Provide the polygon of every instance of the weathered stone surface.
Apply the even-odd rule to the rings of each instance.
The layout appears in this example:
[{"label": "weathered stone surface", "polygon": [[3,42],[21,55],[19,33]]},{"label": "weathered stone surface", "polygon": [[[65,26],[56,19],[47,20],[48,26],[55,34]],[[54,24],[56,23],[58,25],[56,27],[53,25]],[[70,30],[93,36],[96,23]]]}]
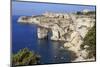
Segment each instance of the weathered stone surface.
[{"label": "weathered stone surface", "polygon": [[41,39],[43,39],[47,37],[48,35],[47,36],[48,30],[44,28],[38,28],[37,35],[38,33],[38,38]]},{"label": "weathered stone surface", "polygon": [[92,18],[88,16],[88,17],[81,15],[83,16],[80,15],[78,16],[74,14],[70,14],[64,13],[66,14],[62,13],[47,13],[49,12],[42,14],[44,15],[39,16],[25,17],[26,16],[19,18],[18,22],[28,23],[32,24],[36,24],[41,27],[48,28],[52,30],[52,34],[51,39],[54,40],[62,40],[66,41],[70,39],[72,39],[72,36],[75,35],[71,32],[75,31],[78,32],[80,36],[84,38],[86,33],[87,33],[90,28],[94,25],[95,19]]},{"label": "weathered stone surface", "polygon": [[88,15],[84,15],[84,13],[81,15],[80,13],[79,15],[75,14],[61,13],[57,13],[48,12],[44,13],[44,14],[40,16],[24,17],[20,17],[18,21],[19,22],[26,23],[35,24],[39,25],[37,26],[42,28],[38,28],[38,37],[39,39],[44,38],[47,36],[48,36],[47,33],[49,29],[52,31],[52,36],[49,38],[52,40],[58,40],[65,41],[64,47],[65,47],[70,50],[75,52],[77,54],[78,58],[78,60],[81,60],[85,58],[87,54],[87,53],[84,49],[83,52],[80,48],[81,43],[82,45],[83,39],[87,33],[90,28],[92,28],[95,22],[95,16],[94,14]]}]

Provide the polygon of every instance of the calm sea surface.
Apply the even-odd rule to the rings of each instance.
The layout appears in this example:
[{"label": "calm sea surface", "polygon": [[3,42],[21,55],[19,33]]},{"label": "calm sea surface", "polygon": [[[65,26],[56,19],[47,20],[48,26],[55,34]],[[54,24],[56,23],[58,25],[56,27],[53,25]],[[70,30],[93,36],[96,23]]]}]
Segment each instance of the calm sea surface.
[{"label": "calm sea surface", "polygon": [[50,39],[46,40],[39,40],[37,37],[37,26],[33,25],[25,24],[21,24],[17,23],[17,21],[20,16],[12,16],[12,49],[13,53],[17,53],[20,49],[25,48],[29,48],[29,49],[34,51],[40,55],[41,56],[40,63],[42,64],[57,63],[61,63],[70,62],[72,58],[70,52],[66,50],[65,51],[62,47],[63,44],[61,42],[57,42],[49,40]]}]

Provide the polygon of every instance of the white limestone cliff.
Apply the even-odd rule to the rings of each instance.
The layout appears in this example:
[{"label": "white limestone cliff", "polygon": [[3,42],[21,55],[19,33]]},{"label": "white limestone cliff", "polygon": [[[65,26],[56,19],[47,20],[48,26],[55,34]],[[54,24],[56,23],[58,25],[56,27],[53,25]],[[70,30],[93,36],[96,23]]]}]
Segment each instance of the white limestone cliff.
[{"label": "white limestone cliff", "polygon": [[49,31],[44,28],[38,28],[37,33],[39,39],[47,38],[48,35],[47,34],[48,32]]},{"label": "white limestone cliff", "polygon": [[87,33],[89,29],[91,29],[95,23],[95,16],[94,14],[84,15],[86,14],[79,15],[75,14],[61,13],[54,13],[48,12],[44,13],[44,14],[40,16],[24,17],[20,17],[18,20],[18,22],[22,23],[37,24],[39,28],[38,29],[38,38],[41,39],[45,38],[45,37],[49,35],[47,34],[49,30],[49,28],[52,32],[52,36],[49,38],[52,40],[56,40],[56,41],[60,40],[61,41],[65,41],[64,46],[66,48],[70,50],[75,52],[78,57],[75,61],[82,61],[84,59],[85,61],[85,56],[86,58],[88,52],[85,50],[81,50],[81,48],[80,47],[83,41],[83,39]]}]

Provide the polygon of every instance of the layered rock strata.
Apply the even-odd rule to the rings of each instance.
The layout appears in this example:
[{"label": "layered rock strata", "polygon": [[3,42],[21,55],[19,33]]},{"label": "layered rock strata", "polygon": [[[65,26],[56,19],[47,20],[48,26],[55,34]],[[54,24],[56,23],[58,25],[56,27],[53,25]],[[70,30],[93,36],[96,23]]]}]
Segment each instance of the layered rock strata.
[{"label": "layered rock strata", "polygon": [[18,22],[22,23],[20,22],[24,23],[35,24],[38,26],[38,38],[41,39],[46,37],[47,35],[48,37],[48,31],[51,30],[52,32],[52,36],[49,38],[52,40],[56,40],[56,41],[60,40],[61,41],[65,41],[64,47],[65,47],[70,50],[75,52],[80,60],[80,61],[84,59],[86,57],[87,53],[85,50],[81,50],[80,47],[81,43],[82,45],[83,39],[87,33],[89,29],[91,29],[95,23],[95,14],[84,14],[80,15],[73,13],[74,14],[66,13],[55,13],[47,12],[39,16],[24,17],[20,17],[18,21]]}]

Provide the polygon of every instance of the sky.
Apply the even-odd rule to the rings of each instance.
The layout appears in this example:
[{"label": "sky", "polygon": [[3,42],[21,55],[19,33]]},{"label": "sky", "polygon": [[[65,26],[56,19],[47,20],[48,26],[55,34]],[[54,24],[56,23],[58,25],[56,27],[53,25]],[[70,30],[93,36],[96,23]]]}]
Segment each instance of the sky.
[{"label": "sky", "polygon": [[86,6],[81,5],[77,5],[67,4],[60,4],[48,3],[44,3],[30,2],[19,2],[13,1],[12,4],[12,15],[25,15],[29,16],[34,15],[39,15],[47,11],[52,12],[65,12],[63,13],[68,12],[66,13],[70,12],[74,12],[81,11],[85,9],[92,10],[90,11],[95,11],[95,6],[88,6],[84,5]]}]

